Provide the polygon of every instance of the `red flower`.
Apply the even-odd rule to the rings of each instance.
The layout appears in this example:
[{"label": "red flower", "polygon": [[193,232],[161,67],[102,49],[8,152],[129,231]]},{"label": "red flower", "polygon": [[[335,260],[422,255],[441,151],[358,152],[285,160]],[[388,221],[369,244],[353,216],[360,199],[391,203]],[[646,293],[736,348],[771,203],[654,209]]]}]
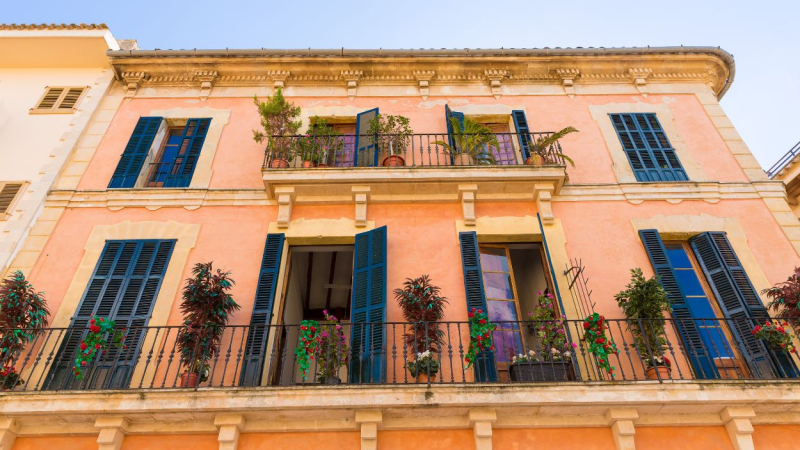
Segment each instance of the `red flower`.
[{"label": "red flower", "polygon": [[588,330],[590,327],[591,326],[589,322],[584,322],[583,327]]},{"label": "red flower", "polygon": [[480,309],[478,309],[477,312],[477,314],[482,314],[482,310]]},{"label": "red flower", "polygon": [[102,347],[102,345],[98,343],[98,344],[95,345],[96,350],[97,349],[101,349]]},{"label": "red flower", "polygon": [[90,322],[91,325],[94,325],[95,323],[95,319],[91,319]]},{"label": "red flower", "polygon": [[86,350],[87,346],[88,345],[84,342],[83,341],[80,345],[80,349],[82,350]]},{"label": "red flower", "polygon": [[82,361],[81,364],[81,366],[85,367],[86,365],[87,367],[87,361]]},{"label": "red flower", "polygon": [[483,325],[484,324],[486,324],[486,320],[485,319],[481,319],[480,318],[479,323]]},{"label": "red flower", "polygon": [[594,341],[599,344],[602,344],[606,341],[602,338],[598,338]]},{"label": "red flower", "polygon": [[469,318],[474,318],[474,313],[470,312],[468,315]]},{"label": "red flower", "polygon": [[493,351],[494,349],[495,351],[495,348],[493,344],[489,349]]}]

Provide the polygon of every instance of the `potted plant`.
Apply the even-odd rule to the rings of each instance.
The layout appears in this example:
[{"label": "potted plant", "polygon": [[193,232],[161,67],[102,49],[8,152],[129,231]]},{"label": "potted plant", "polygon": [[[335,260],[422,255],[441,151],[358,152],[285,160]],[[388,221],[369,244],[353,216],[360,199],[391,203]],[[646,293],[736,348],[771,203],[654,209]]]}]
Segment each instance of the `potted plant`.
[{"label": "potted plant", "polygon": [[595,312],[585,318],[583,323],[584,333],[582,340],[588,345],[588,353],[595,355],[597,365],[613,378],[615,377],[615,367],[611,365],[610,355],[618,355],[619,352],[613,340],[605,335],[608,328],[605,317]]},{"label": "potted plant", "polygon": [[413,131],[409,125],[409,119],[400,115],[391,115],[377,114],[369,123],[367,134],[376,136],[376,143],[381,153],[387,155],[382,162],[382,166],[386,167],[395,166],[405,166],[405,161],[403,156],[409,146]]},{"label": "potted plant", "polygon": [[790,275],[785,282],[776,283],[773,287],[761,291],[771,300],[767,307],[776,312],[775,316],[788,324],[783,326],[789,326],[794,328],[795,332],[800,331],[800,267],[796,267],[791,277]]},{"label": "potted plant", "polygon": [[775,351],[793,354],[797,352],[793,342],[795,338],[791,333],[790,329],[787,322],[781,322],[777,320],[768,320],[762,325],[756,325],[751,333],[757,338],[766,342],[769,347]]},{"label": "potted plant", "polygon": [[109,341],[116,347],[128,348],[124,346],[125,332],[124,328],[120,330],[116,329],[116,325],[114,321],[92,315],[88,325],[89,331],[85,337],[80,341],[78,354],[74,362],[73,372],[78,380],[84,379],[85,371],[94,359],[99,356],[107,349]]},{"label": "potted plant", "polygon": [[493,333],[496,329],[497,325],[490,322],[487,314],[480,309],[472,308],[468,314],[470,335],[470,339],[467,351],[464,357],[466,362],[465,371],[474,365],[480,357],[485,356],[480,354],[487,352],[496,350],[493,344]]},{"label": "potted plant", "polygon": [[344,147],[344,142],[341,138],[341,134],[337,132],[322,118],[314,117],[305,135],[297,138],[297,152],[302,160],[302,167],[306,168],[313,167],[325,167],[327,161],[331,160],[331,155],[336,155]]},{"label": "potted plant", "polygon": [[197,263],[192,270],[192,277],[187,279],[182,295],[181,311],[184,317],[183,327],[178,331],[177,342],[181,363],[185,370],[181,377],[181,387],[196,387],[199,381],[207,381],[210,360],[217,352],[224,329],[228,322],[231,314],[240,308],[229,292],[235,283],[230,277],[230,272],[224,272],[219,269],[214,270],[211,262],[206,263]]},{"label": "potted plant", "polygon": [[534,310],[529,314],[530,320],[529,331],[536,336],[539,353],[532,349],[526,354],[512,355],[512,362],[509,368],[511,381],[560,381],[573,379],[572,358],[576,344],[567,342],[565,323],[562,318],[557,317],[552,294],[539,292]]},{"label": "potted plant", "polygon": [[323,312],[326,322],[319,325],[318,330],[318,335],[317,358],[318,362],[317,373],[317,382],[324,384],[339,384],[341,381],[338,375],[341,368],[347,365],[349,352],[346,336],[338,318],[324,310]]},{"label": "potted plant", "polygon": [[559,146],[556,145],[560,139],[569,134],[579,132],[576,128],[569,126],[557,132],[532,140],[528,134],[530,152],[530,156],[526,159],[525,164],[527,165],[542,166],[548,164],[555,164],[557,159],[562,159],[570,163],[571,166],[575,166],[574,161],[562,152]]},{"label": "potted plant", "polygon": [[395,289],[394,295],[410,328],[404,335],[405,345],[412,352],[412,358],[407,360],[405,365],[411,375],[421,381],[434,380],[439,370],[439,363],[435,355],[440,352],[443,341],[443,332],[440,327],[439,323],[443,318],[445,306],[448,302],[447,298],[441,296],[439,287],[432,284],[428,275],[421,275],[419,278],[405,280],[402,288]]},{"label": "potted plant", "polygon": [[453,165],[461,166],[482,165],[491,165],[496,164],[496,160],[494,156],[488,149],[489,146],[496,148],[500,147],[496,136],[485,126],[465,116],[463,124],[457,118],[451,117],[452,135],[453,146],[449,142],[437,141],[433,143],[442,146],[449,152],[453,159]]},{"label": "potted plant", "polygon": [[301,109],[293,104],[286,101],[282,93],[282,89],[278,88],[273,96],[268,96],[266,102],[260,102],[257,96],[254,96],[254,102],[258,109],[262,130],[253,130],[253,139],[260,144],[267,138],[267,152],[270,159],[270,168],[284,168],[289,167],[289,159],[292,153],[292,140],[302,125],[302,120],[296,120],[300,115]]},{"label": "potted plant", "polygon": [[668,379],[671,371],[671,362],[665,356],[667,341],[665,334],[665,311],[671,311],[668,297],[657,276],[646,279],[640,268],[631,269],[631,280],[624,290],[616,294],[615,298],[618,304],[622,308],[627,320],[627,328],[633,336],[636,350],[644,360],[648,379]]},{"label": "potted plant", "polygon": [[15,369],[16,359],[26,346],[34,341],[48,324],[49,312],[44,294],[36,291],[21,271],[15,271],[0,284],[0,386],[3,390],[12,389],[17,386],[24,383]]}]

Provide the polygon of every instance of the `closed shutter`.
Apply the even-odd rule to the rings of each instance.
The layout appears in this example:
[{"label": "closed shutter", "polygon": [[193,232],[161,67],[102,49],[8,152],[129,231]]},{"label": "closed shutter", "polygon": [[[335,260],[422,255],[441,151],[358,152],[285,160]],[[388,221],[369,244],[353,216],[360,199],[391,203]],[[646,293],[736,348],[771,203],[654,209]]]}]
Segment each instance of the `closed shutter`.
[{"label": "closed shutter", "polygon": [[253,309],[251,317],[240,383],[244,386],[257,386],[261,384],[261,377],[265,361],[271,323],[272,319],[274,302],[285,237],[285,234],[268,234],[262,259]]},{"label": "closed shutter", "polygon": [[2,215],[10,213],[10,208],[15,199],[22,187],[24,183],[0,183],[1,188],[0,189],[0,218],[2,218]]},{"label": "closed shutter", "polygon": [[[455,112],[450,109],[448,105],[445,105],[446,124],[448,136],[448,142],[451,148],[450,156],[451,164],[454,164],[453,156],[454,152],[457,152],[457,141],[454,134],[459,131],[463,132],[464,128],[464,114],[460,112]],[[453,117],[460,125],[460,130],[455,130],[453,126]]]},{"label": "closed shutter", "polygon": [[[463,268],[467,310],[478,309],[488,313],[484,289],[477,236],[476,232],[460,232],[459,237]],[[497,381],[497,373],[493,351],[487,350],[479,354],[474,364],[476,381]]]},{"label": "closed shutter", "polygon": [[379,113],[379,109],[375,108],[358,114],[356,118],[356,128],[354,166],[371,167],[377,166],[377,153],[378,149],[375,141],[375,137],[369,134],[370,123]]},{"label": "closed shutter", "polygon": [[[142,328],[147,325],[175,244],[175,240],[131,240],[127,241],[107,241],[92,277],[64,338],[47,385],[49,389],[77,388],[82,386],[96,389],[105,388],[124,388],[129,384],[145,333]],[[86,336],[88,324],[93,315],[115,321],[118,328],[128,329],[124,344],[127,348],[110,347],[92,363],[82,382],[73,379],[71,369],[81,340]]]},{"label": "closed shutter", "polygon": [[137,123],[110,181],[108,188],[133,188],[140,173],[145,160],[152,145],[163,118],[159,117],[141,117]]},{"label": "closed shutter", "polygon": [[523,161],[527,160],[530,156],[530,148],[533,143],[526,117],[525,112],[521,110],[512,110],[512,116],[515,126]]},{"label": "closed shutter", "polygon": [[684,344],[684,347],[698,379],[715,379],[719,377],[715,364],[699,333],[698,326],[702,324],[693,317],[686,298],[682,292],[676,278],[675,272],[668,258],[666,250],[657,229],[639,230],[640,237],[647,252],[654,270],[666,292],[673,310],[672,314]]},{"label": "closed shutter", "polygon": [[180,147],[174,163],[165,180],[163,187],[173,187],[182,188],[189,187],[194,172],[202,149],[203,144],[210,126],[211,119],[206,118],[204,119],[189,119],[182,134]]},{"label": "closed shutter", "polygon": [[387,237],[386,226],[356,235],[354,253],[353,284],[351,311],[351,352],[349,377],[351,383],[382,383],[385,379],[385,333],[384,326],[386,314],[386,275],[387,259],[386,255]]},{"label": "closed shutter", "polygon": [[752,331],[756,323],[762,323],[769,318],[768,312],[750,281],[724,232],[707,232],[690,239],[690,243],[722,310],[725,317],[729,319],[730,330],[737,336],[735,340],[741,344],[741,349],[750,363],[755,376],[759,378],[782,377],[798,377],[797,369],[785,354],[772,352],[758,339],[753,336]]},{"label": "closed shutter", "polygon": [[688,178],[655,114],[649,113],[629,114],[610,114],[611,121],[617,133],[625,153],[631,165],[637,181],[644,182],[677,181],[687,181]]},{"label": "closed shutter", "polygon": [[52,111],[58,103],[58,102],[65,90],[65,88],[47,88],[47,89],[44,95],[37,106],[33,109],[40,111]]},{"label": "closed shutter", "polygon": [[77,105],[78,101],[86,88],[68,88],[65,94],[58,105],[57,110],[62,111],[66,111],[74,109]]}]

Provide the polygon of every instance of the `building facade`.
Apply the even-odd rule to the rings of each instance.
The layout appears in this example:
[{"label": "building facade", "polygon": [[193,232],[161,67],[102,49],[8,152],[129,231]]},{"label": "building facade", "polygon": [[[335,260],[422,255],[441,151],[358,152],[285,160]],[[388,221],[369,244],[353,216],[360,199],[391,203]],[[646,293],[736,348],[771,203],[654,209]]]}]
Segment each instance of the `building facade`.
[{"label": "building facade", "polygon": [[[100,99],[83,135],[47,196],[39,222],[8,270],[22,270],[50,304],[52,325],[15,359],[22,381],[0,396],[3,448],[38,449],[57,444],[71,448],[336,448],[531,448],[553,446],[607,449],[660,448],[791,449],[800,425],[798,358],[767,346],[751,333],[768,315],[760,291],[782,280],[800,263],[800,225],[790,211],[782,183],[768,179],[717,102],[734,82],[734,59],[719,48],[667,48],[520,50],[115,50],[108,52],[110,88]],[[196,264],[211,261],[237,280],[231,294],[239,305],[211,355],[189,354],[190,365],[181,362],[182,289]],[[658,274],[673,308],[661,343],[635,340],[615,298],[638,266],[648,276]],[[406,320],[394,290],[425,273],[447,298],[442,321],[423,332]],[[257,103],[279,93],[300,109],[301,130],[256,142],[252,132],[261,128]],[[74,365],[91,319],[101,317],[125,328],[124,347],[111,346],[83,369]],[[604,315],[606,337],[619,350],[606,357],[591,352],[584,319],[594,313]],[[348,347],[329,346],[303,372],[311,319]],[[467,360],[479,323],[469,323],[478,310],[488,312],[493,347],[479,352],[472,366]],[[388,134],[368,127],[376,114],[407,117],[410,131]],[[537,327],[554,325],[563,357],[553,357]],[[434,350],[435,369],[411,373],[425,348]],[[557,321],[532,319],[550,294]],[[542,139],[570,125],[580,131],[545,146]],[[649,371],[646,355],[669,362],[669,371]],[[520,364],[511,356],[537,351],[539,361]],[[342,319],[340,330],[324,323],[328,312]],[[183,373],[199,377],[196,387]]]}]

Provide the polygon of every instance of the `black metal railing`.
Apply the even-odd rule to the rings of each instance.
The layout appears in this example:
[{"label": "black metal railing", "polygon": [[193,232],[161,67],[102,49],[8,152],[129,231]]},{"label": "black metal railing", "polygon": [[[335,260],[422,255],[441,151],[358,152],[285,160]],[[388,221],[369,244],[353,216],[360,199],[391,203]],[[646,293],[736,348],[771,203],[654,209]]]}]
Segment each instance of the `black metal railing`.
[{"label": "black metal railing", "polygon": [[800,153],[800,142],[798,142],[785,154],[769,169],[767,170],[767,174],[770,179],[774,178],[785,167]]},{"label": "black metal railing", "polygon": [[[732,319],[666,319],[661,345],[648,338],[658,326],[657,321],[635,321],[645,338],[633,339],[630,321],[608,319],[606,336],[618,351],[607,358],[614,375],[605,368],[599,356],[589,352],[589,343],[584,341],[584,321],[568,320],[561,322],[496,322],[492,350],[481,352],[472,368],[465,360],[470,344],[470,325],[466,322],[443,322],[432,324],[386,323],[342,323],[336,339],[323,342],[339,342],[347,347],[321,344],[307,355],[307,371],[303,373],[303,353],[299,325],[231,326],[224,328],[218,350],[204,353],[198,348],[182,356],[176,338],[185,328],[176,326],[129,328],[120,346],[110,344],[89,363],[79,367],[82,377],[76,377],[74,370],[85,328],[54,328],[37,331],[25,349],[14,355],[3,353],[1,385],[7,391],[44,391],[126,389],[225,388],[327,384],[450,384],[534,382],[589,382],[705,380],[755,380],[800,378],[797,355],[767,348],[765,361],[751,361],[745,352],[754,344],[738,340],[736,331],[755,326],[751,323],[740,324]],[[690,326],[701,331],[698,340],[686,343],[679,331]],[[555,348],[542,342],[542,333],[556,331],[561,337]]]},{"label": "black metal railing", "polygon": [[456,135],[452,140],[449,134],[422,134],[400,135],[383,134],[377,135],[322,135],[274,136],[270,138],[265,154],[263,168],[268,169],[326,167],[340,167],[345,168],[362,167],[481,166],[495,166],[524,165],[528,157],[532,157],[529,162],[542,166],[558,166],[564,164],[559,142],[541,148],[537,143],[553,133],[547,132],[536,133],[493,133],[489,135]]}]

